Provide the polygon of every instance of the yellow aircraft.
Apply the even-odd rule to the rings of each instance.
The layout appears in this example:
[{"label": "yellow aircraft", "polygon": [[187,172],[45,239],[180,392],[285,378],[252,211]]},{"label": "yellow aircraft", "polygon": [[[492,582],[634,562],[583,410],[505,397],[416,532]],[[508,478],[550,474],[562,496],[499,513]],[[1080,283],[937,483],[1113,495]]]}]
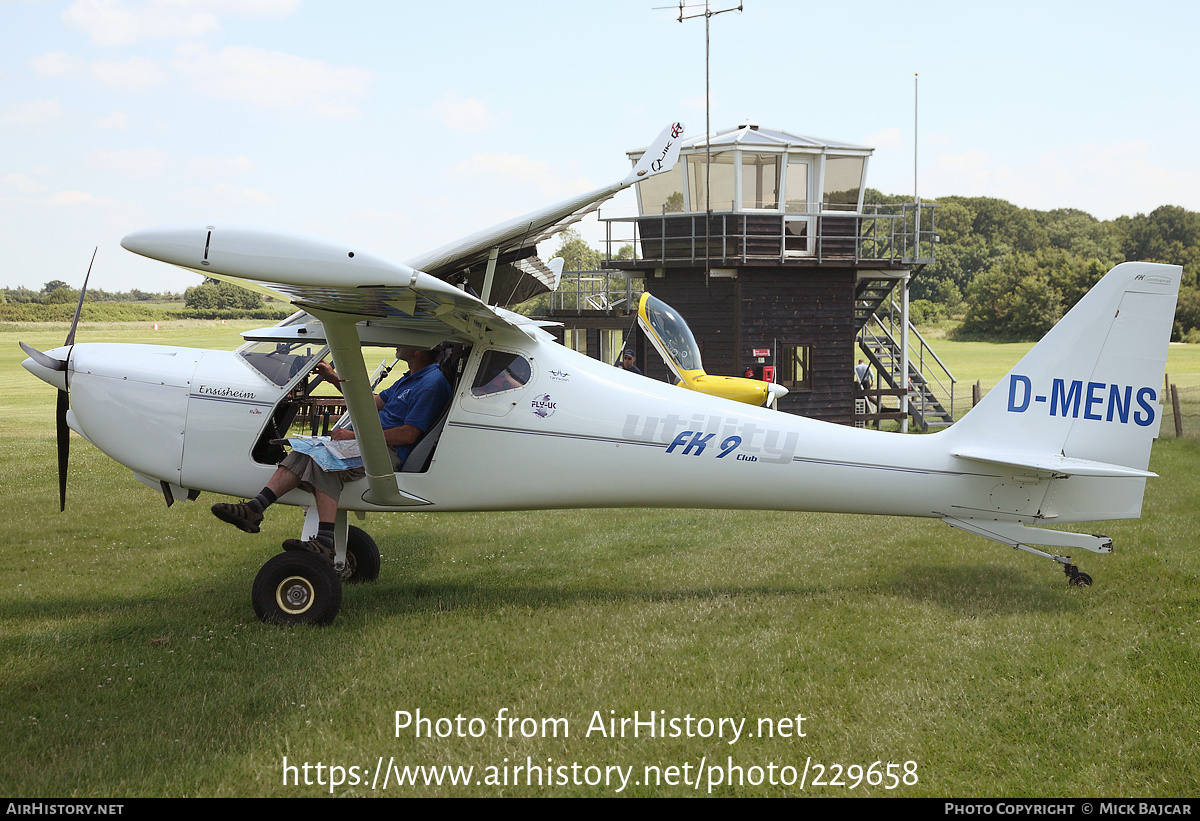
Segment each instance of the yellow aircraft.
[{"label": "yellow aircraft", "polygon": [[787,394],[788,389],[779,384],[747,378],[709,375],[704,371],[698,346],[687,324],[673,308],[647,292],[641,296],[638,311],[639,325],[679,380],[679,385],[700,392],[756,406],[774,406],[778,398]]}]

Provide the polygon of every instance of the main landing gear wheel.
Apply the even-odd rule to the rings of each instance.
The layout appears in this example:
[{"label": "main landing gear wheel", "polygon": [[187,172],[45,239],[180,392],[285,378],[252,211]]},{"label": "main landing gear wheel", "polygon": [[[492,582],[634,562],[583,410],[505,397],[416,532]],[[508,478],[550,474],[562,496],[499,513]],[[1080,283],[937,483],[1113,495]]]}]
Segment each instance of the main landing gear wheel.
[{"label": "main landing gear wheel", "polygon": [[381,564],[380,553],[372,537],[363,530],[351,524],[348,528],[347,541],[347,555],[346,568],[342,574],[342,580],[352,584],[371,582],[375,581],[379,575]]},{"label": "main landing gear wheel", "polygon": [[339,612],[342,600],[341,580],[327,559],[312,553],[294,551],[280,554],[266,562],[255,579],[252,590],[252,602],[256,614],[262,622],[286,625],[299,624],[326,625],[332,623]]}]

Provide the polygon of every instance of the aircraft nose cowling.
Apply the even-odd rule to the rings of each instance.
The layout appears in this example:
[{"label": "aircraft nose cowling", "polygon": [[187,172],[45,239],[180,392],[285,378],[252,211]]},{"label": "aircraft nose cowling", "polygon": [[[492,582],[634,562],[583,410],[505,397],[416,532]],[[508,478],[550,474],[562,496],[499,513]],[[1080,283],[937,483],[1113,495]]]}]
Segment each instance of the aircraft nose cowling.
[{"label": "aircraft nose cowling", "polygon": [[198,361],[204,352],[196,349],[149,345],[91,343],[75,345],[71,361],[71,417],[68,424],[107,455],[138,473],[179,484],[190,383]]}]

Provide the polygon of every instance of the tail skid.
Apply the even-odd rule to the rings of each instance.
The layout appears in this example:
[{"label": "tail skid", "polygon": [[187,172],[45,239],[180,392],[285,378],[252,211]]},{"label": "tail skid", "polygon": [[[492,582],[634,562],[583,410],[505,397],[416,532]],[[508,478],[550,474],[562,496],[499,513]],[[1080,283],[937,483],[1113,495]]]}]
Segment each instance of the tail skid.
[{"label": "tail skid", "polygon": [[[1139,517],[1143,496],[1151,448],[1159,431],[1163,409],[1159,395],[1182,270],[1180,266],[1136,262],[1117,265],[1006,375],[978,406],[942,435],[954,457],[1005,468],[1011,485],[1042,488],[1044,495],[1035,520],[1051,519],[1062,523]],[[946,524],[1064,563],[1072,584],[1091,584],[1066,558],[1033,549],[1030,545],[1078,548],[1101,553],[1112,551],[1111,539],[1029,527],[1008,517],[993,519],[946,516]]]}]

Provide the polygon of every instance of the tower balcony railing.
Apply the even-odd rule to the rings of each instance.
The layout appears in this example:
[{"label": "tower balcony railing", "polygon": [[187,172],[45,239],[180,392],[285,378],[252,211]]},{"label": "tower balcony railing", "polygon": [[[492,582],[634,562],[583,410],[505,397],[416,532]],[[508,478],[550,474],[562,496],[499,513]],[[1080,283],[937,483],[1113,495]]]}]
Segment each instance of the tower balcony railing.
[{"label": "tower balcony railing", "polygon": [[[893,205],[868,205],[860,212],[834,212],[788,213],[736,210],[686,213],[665,211],[661,214],[602,219],[606,226],[605,249],[607,260],[619,268],[639,267],[637,263],[664,265],[731,265],[762,261],[806,265],[834,262],[841,264],[878,263],[897,265],[932,265],[936,243],[936,203],[913,202]],[[633,249],[633,256],[619,254],[627,245]]]},{"label": "tower balcony railing", "polygon": [[624,272],[608,270],[581,271],[563,272],[558,289],[550,294],[549,315],[625,315],[636,313],[643,288],[641,278]]}]

